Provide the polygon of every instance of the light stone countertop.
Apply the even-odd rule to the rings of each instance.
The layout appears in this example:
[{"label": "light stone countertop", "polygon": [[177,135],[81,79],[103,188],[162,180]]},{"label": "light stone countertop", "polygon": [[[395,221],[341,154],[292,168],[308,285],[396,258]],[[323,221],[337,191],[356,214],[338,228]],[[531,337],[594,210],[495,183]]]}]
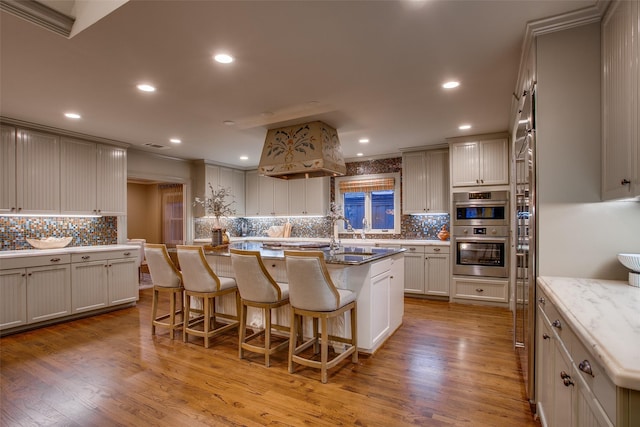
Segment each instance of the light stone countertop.
[{"label": "light stone countertop", "polygon": [[[425,245],[450,246],[450,241],[418,239],[340,239],[341,243],[344,245],[356,246],[363,245],[377,245],[381,246],[388,245],[401,245],[405,246],[416,245]],[[244,237],[232,237],[230,242],[251,241],[258,241],[297,242],[303,241],[314,242],[329,242],[329,238],[272,238],[264,236],[248,236]],[[194,239],[194,244],[210,243],[211,239]]]},{"label": "light stone countertop", "polygon": [[630,286],[624,281],[561,277],[539,277],[537,283],[561,312],[582,343],[597,357],[613,383],[620,387],[636,390],[640,390],[640,288]]},{"label": "light stone countertop", "polygon": [[79,253],[102,251],[132,250],[137,250],[137,247],[130,245],[119,245],[101,245],[87,246],[69,247],[54,249],[26,249],[20,250],[0,251],[0,258],[11,258],[24,257],[57,255]]}]

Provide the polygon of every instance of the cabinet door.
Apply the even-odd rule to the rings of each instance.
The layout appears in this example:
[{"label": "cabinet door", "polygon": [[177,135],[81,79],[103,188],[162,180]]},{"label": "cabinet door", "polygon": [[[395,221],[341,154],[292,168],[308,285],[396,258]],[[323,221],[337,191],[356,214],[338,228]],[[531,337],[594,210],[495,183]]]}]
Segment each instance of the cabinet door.
[{"label": "cabinet door", "polygon": [[[305,191],[306,215],[326,215],[329,208],[330,192],[330,177],[318,177],[316,178],[304,179],[306,186]],[[290,186],[294,180],[286,182]],[[291,211],[290,214],[294,214]]]},{"label": "cabinet door", "polygon": [[95,214],[97,205],[96,196],[96,164],[97,148],[95,143],[67,138],[61,139],[61,209],[62,213],[73,214]]},{"label": "cabinet door", "polygon": [[17,155],[16,159],[17,195],[17,210],[21,213],[48,214],[60,212],[60,142],[58,136],[40,132],[18,129],[17,134]]},{"label": "cabinet door", "polygon": [[430,295],[449,296],[449,255],[439,255],[427,254],[425,258],[425,293]]},{"label": "cabinet door", "polygon": [[573,412],[574,408],[573,399],[574,386],[566,382],[563,376],[568,375],[572,381],[575,381],[571,378],[573,373],[569,356],[566,354],[562,345],[559,341],[556,341],[554,348],[554,374],[553,378],[554,404],[553,416],[550,426],[572,426],[573,418]]},{"label": "cabinet door", "polygon": [[288,215],[289,205],[289,191],[288,186],[289,184],[287,180],[275,178],[270,178],[274,180],[273,187],[273,211],[275,215]]},{"label": "cabinet door", "polygon": [[258,199],[259,215],[275,215],[274,196],[274,184],[275,179],[270,177],[262,176],[258,176]]},{"label": "cabinet door", "polygon": [[393,256],[390,272],[390,332],[394,331],[401,325],[404,311],[404,273],[405,269],[404,262],[404,255],[400,254],[400,255]]},{"label": "cabinet door", "polygon": [[508,148],[506,139],[499,139],[495,140],[479,141],[480,149],[480,166],[479,177],[481,185],[495,185],[508,184]]},{"label": "cabinet door", "polygon": [[259,205],[259,177],[256,171],[246,171],[245,174],[245,212],[247,216],[255,216],[260,214]]},{"label": "cabinet door", "polygon": [[477,142],[464,142],[460,143],[455,143],[451,145],[451,166],[452,186],[475,186],[479,184],[479,173],[480,169],[479,160],[479,147]]},{"label": "cabinet door", "polygon": [[94,261],[96,262],[78,263],[71,264],[72,302],[72,311],[75,313],[103,308],[109,305],[107,270],[108,263],[105,261]]},{"label": "cabinet door", "polygon": [[245,215],[245,171],[233,169],[232,185],[235,204],[236,216],[240,217]]},{"label": "cabinet door", "polygon": [[103,145],[97,145],[97,207],[98,213],[105,215],[126,215],[126,191],[127,173],[126,150],[122,148]]},{"label": "cabinet door", "polygon": [[424,286],[424,269],[425,271],[424,262],[425,262],[423,253],[413,253],[405,252],[405,257],[404,261],[405,267],[404,293],[409,293],[424,294],[425,289]]},{"label": "cabinet door", "polygon": [[536,352],[536,395],[538,400],[537,405],[537,411],[541,419],[543,425],[549,425],[554,417],[554,409],[553,405],[554,399],[554,387],[553,383],[554,377],[554,372],[553,361],[555,344],[548,324],[542,311],[538,308],[537,315]]},{"label": "cabinet door", "polygon": [[640,6],[637,1],[621,1],[612,3],[602,22],[602,118],[603,148],[602,195],[605,200],[633,197],[640,195],[640,83],[640,42],[638,38],[638,23],[640,19]]},{"label": "cabinet door", "polygon": [[389,298],[390,292],[390,272],[388,271],[371,278],[371,293],[370,320],[371,328],[372,348],[375,348],[379,342],[388,334],[390,322]]},{"label": "cabinet door", "polygon": [[16,191],[16,133],[15,128],[3,125],[0,128],[1,133],[0,146],[0,213],[15,212],[17,208]]},{"label": "cabinet door", "polygon": [[403,174],[402,178],[403,182],[403,214],[408,214],[425,213],[427,208],[425,199],[427,191],[427,187],[425,166],[424,153],[419,152],[417,153],[407,153],[403,155],[402,164],[402,168]]},{"label": "cabinet door", "polygon": [[139,297],[138,275],[137,260],[134,258],[127,258],[125,259],[114,259],[108,261],[108,271],[109,301],[110,305],[115,305],[124,303],[137,301]]},{"label": "cabinet door", "polygon": [[0,270],[0,330],[6,329],[26,324],[27,322],[27,311],[26,274],[25,269],[10,269],[8,270]]},{"label": "cabinet door", "polygon": [[426,192],[424,196],[426,203],[426,212],[441,213],[449,212],[449,155],[448,150],[435,150],[426,153],[424,167],[426,175]]},{"label": "cabinet door", "polygon": [[27,317],[29,323],[33,323],[64,316],[71,314],[71,293],[70,270],[69,265],[62,265],[58,266],[49,266],[26,268],[27,280]]},{"label": "cabinet door", "polygon": [[307,192],[306,179],[295,179],[288,182],[289,200],[289,213],[292,215],[304,215],[307,213],[306,198]]},{"label": "cabinet door", "polygon": [[574,390],[576,408],[575,417],[575,425],[579,427],[613,427],[613,423],[609,419],[598,401],[584,380],[581,375],[575,375],[573,379],[575,382],[575,392]]}]

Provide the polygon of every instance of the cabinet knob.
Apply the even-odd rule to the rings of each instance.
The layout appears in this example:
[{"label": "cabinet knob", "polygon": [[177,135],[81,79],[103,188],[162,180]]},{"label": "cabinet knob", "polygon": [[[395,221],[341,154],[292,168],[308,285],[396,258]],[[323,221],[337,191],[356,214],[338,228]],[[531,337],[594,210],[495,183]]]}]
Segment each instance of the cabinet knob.
[{"label": "cabinet knob", "polygon": [[475,291],[480,293],[485,291],[483,290],[485,289],[480,288],[476,288]]},{"label": "cabinet knob", "polygon": [[546,339],[550,339],[551,338],[548,334],[544,333],[543,332],[542,338],[546,340]]},{"label": "cabinet knob", "polygon": [[562,327],[561,323],[559,319],[557,319],[552,322],[552,326],[558,329],[562,329]]},{"label": "cabinet knob", "polygon": [[546,302],[545,298],[544,297],[540,297],[538,300],[539,303],[541,304],[545,304]]},{"label": "cabinet knob", "polygon": [[593,373],[592,368],[589,361],[585,359],[581,362],[580,362],[578,367],[579,367],[580,370],[592,376],[593,377],[594,376]]},{"label": "cabinet knob", "polygon": [[90,258],[90,256],[88,255],[84,255],[86,256],[82,256],[81,259],[86,261],[87,260],[91,259]]},{"label": "cabinet knob", "polygon": [[52,262],[58,262],[62,259],[58,258],[53,258],[49,260]]},{"label": "cabinet knob", "polygon": [[621,180],[621,185],[629,185],[630,187],[631,181],[625,178],[626,179]]},{"label": "cabinet knob", "polygon": [[563,381],[564,385],[568,387],[569,386],[573,386],[574,384],[574,383],[571,378],[565,371],[561,371],[560,373],[560,377]]},{"label": "cabinet knob", "polygon": [[434,248],[434,252],[438,252],[442,249],[439,248]]},{"label": "cabinet knob", "polygon": [[410,251],[414,251],[417,249],[414,247],[409,248]]},{"label": "cabinet knob", "polygon": [[128,256],[132,253],[129,252],[126,252],[125,251],[124,256]]}]

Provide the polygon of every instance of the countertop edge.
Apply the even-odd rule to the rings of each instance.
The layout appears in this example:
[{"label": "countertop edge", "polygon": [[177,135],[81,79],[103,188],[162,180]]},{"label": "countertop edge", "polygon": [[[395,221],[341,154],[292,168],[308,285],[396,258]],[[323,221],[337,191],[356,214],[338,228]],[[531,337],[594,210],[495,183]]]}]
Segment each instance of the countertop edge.
[{"label": "countertop edge", "polygon": [[[619,387],[636,390],[640,390],[640,368],[636,368],[631,366],[625,366],[616,355],[611,353],[603,340],[591,332],[589,328],[585,325],[586,321],[584,320],[585,314],[581,312],[573,310],[569,303],[564,301],[555,291],[552,282],[560,280],[569,281],[582,281],[586,283],[598,283],[607,286],[630,286],[622,281],[590,279],[548,277],[549,276],[542,276],[538,278],[537,282],[549,297],[552,303],[557,306],[582,344],[590,350],[594,356],[598,358],[606,373],[614,384]],[[615,309],[614,306],[609,309]]]},{"label": "countertop edge", "polygon": [[0,251],[0,258],[12,258],[27,257],[42,256],[57,255],[78,253],[108,251],[129,250],[134,250],[138,249],[134,245],[120,244],[113,245],[105,245],[83,246],[70,247],[51,249],[29,249],[5,251]]}]

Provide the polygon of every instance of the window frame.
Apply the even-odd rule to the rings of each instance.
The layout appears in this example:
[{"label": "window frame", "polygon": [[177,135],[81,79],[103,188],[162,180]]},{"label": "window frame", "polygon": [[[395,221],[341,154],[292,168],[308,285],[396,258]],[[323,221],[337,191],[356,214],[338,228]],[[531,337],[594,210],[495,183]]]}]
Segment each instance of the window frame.
[{"label": "window frame", "polygon": [[[334,178],[334,187],[335,203],[344,209],[344,200],[343,195],[340,191],[340,183],[345,181],[350,182],[354,181],[378,179],[390,178],[394,178],[394,200],[393,204],[394,214],[394,227],[389,229],[373,229],[365,230],[365,234],[400,234],[401,230],[401,216],[400,173],[396,172],[392,173],[387,173],[360,175],[343,176]],[[372,204],[370,192],[365,192],[365,216],[368,224],[372,225]],[[338,233],[352,233],[344,227],[344,221],[338,221]],[[362,224],[358,227],[352,225],[353,232],[362,233]]]}]

